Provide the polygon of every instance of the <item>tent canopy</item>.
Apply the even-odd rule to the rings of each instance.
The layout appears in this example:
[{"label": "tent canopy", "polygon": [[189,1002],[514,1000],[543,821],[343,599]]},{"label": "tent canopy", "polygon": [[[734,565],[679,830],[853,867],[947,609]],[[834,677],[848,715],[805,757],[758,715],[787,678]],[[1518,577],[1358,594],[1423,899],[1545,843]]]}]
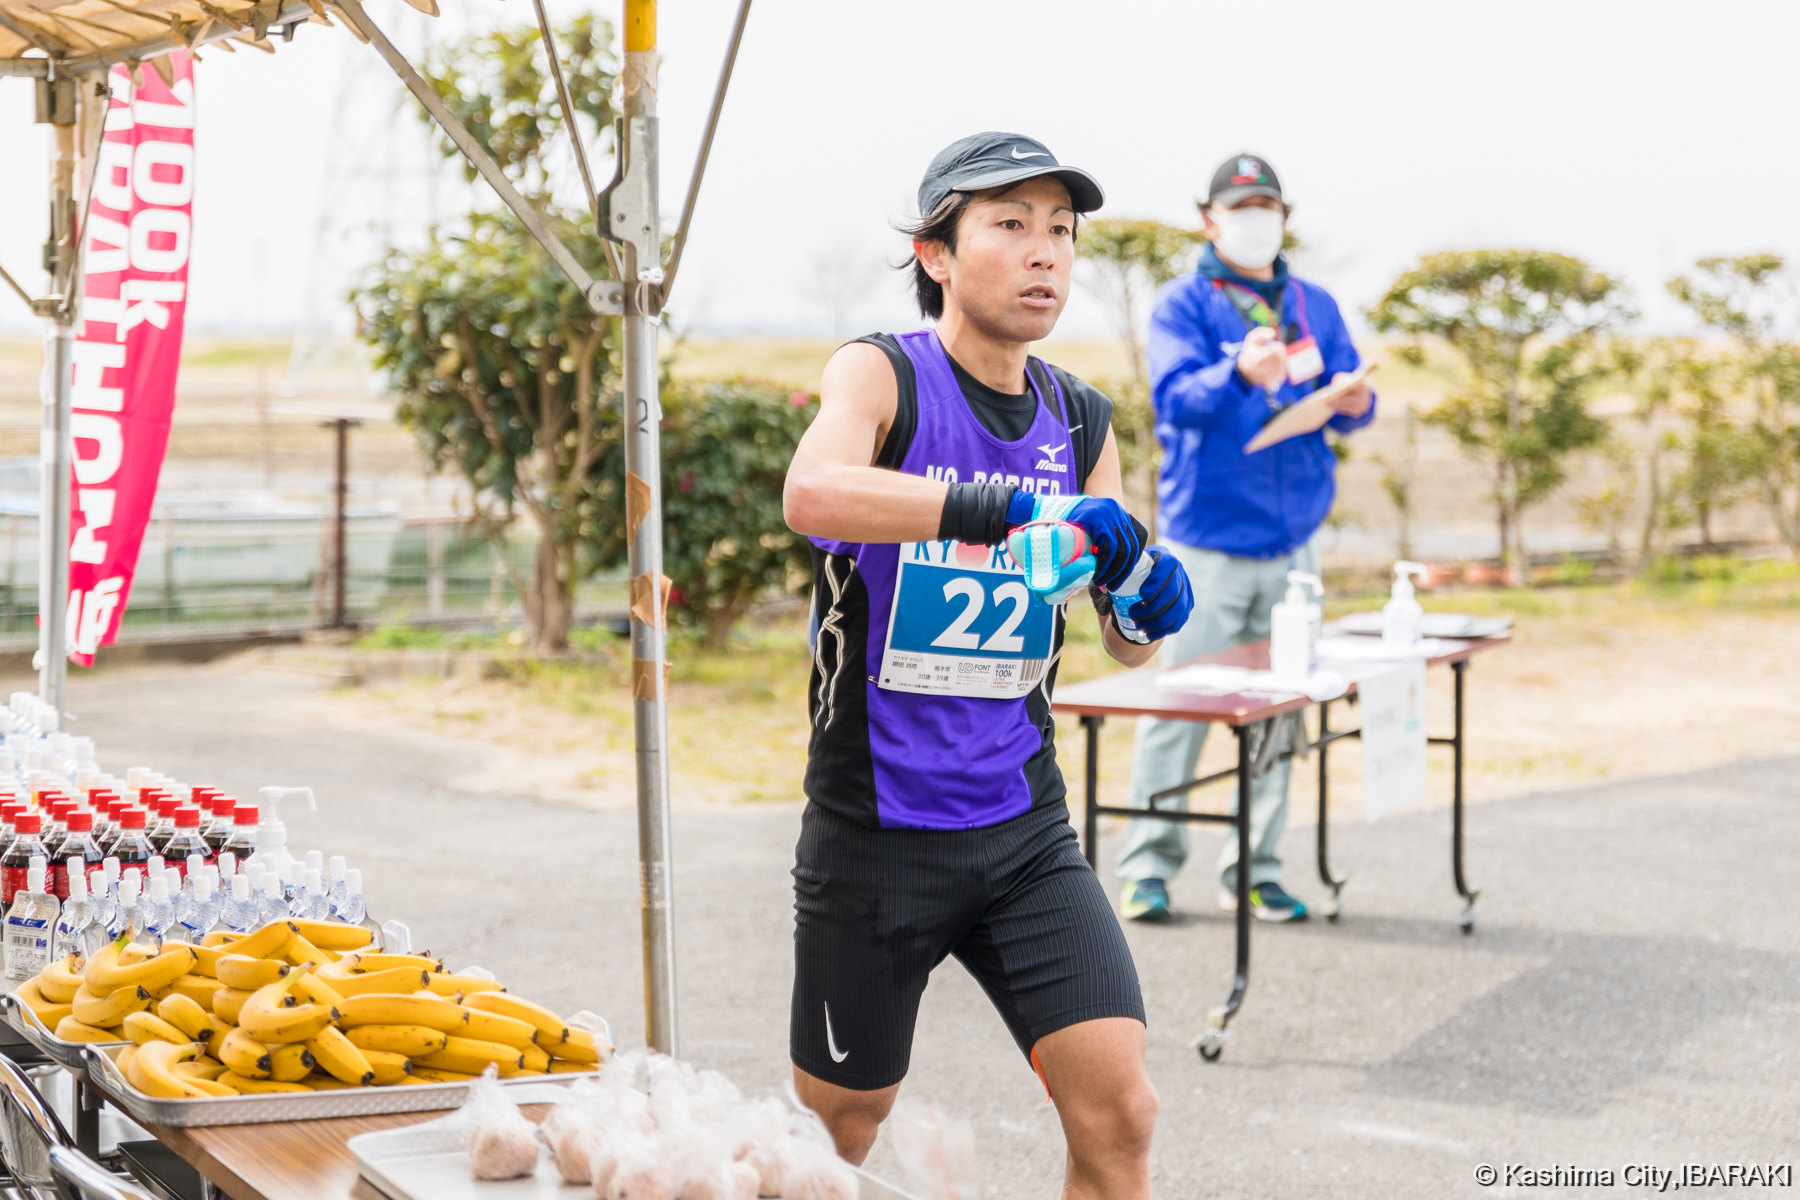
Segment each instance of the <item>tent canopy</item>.
[{"label": "tent canopy", "polygon": [[[12,74],[24,66],[54,61],[59,72],[78,74],[110,64],[146,62],[177,48],[197,49],[214,43],[229,51],[239,42],[273,53],[270,30],[289,33],[295,24],[305,21],[334,25],[326,0],[0,0],[0,60],[11,60]],[[435,0],[407,0],[412,6],[433,16],[439,15]]]}]

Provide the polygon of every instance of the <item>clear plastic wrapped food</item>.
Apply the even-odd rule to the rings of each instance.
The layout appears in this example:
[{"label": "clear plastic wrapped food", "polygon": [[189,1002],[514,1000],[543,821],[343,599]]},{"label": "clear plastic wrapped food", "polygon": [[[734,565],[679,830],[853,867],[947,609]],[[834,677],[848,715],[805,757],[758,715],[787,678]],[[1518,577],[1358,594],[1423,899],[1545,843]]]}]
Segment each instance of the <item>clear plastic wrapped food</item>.
[{"label": "clear plastic wrapped food", "polygon": [[471,1167],[474,1177],[481,1180],[505,1180],[535,1173],[539,1157],[537,1127],[522,1114],[517,1105],[499,1085],[496,1068],[490,1065],[485,1074],[470,1084],[468,1097],[461,1111],[473,1127],[470,1148]]}]

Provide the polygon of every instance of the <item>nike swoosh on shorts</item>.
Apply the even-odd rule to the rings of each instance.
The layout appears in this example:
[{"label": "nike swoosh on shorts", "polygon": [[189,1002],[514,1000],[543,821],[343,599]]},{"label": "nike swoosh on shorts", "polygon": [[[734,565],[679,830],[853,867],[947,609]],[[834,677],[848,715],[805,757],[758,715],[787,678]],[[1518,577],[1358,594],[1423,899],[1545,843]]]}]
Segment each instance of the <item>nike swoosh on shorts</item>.
[{"label": "nike swoosh on shorts", "polygon": [[847,1058],[848,1052],[839,1050],[835,1042],[829,1011],[829,1005],[827,1001],[824,1005],[828,1050],[834,1063],[841,1063]]}]

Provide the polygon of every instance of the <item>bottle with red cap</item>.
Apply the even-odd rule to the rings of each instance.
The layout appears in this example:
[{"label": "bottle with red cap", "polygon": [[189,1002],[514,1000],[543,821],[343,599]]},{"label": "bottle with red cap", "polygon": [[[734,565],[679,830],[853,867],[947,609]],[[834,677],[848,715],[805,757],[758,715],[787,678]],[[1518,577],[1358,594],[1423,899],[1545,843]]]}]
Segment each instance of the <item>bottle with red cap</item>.
[{"label": "bottle with red cap", "polygon": [[225,849],[233,831],[233,819],[236,803],[234,798],[216,792],[208,797],[206,807],[211,819],[203,823],[201,835],[208,845],[210,853],[216,858],[219,852]]},{"label": "bottle with red cap", "polygon": [[173,815],[177,805],[173,798],[163,791],[151,794],[148,806],[155,817],[154,821],[148,824],[145,836],[152,846],[160,853],[163,847],[175,834]]},{"label": "bottle with red cap", "polygon": [[65,798],[59,798],[49,802],[50,820],[46,825],[42,838],[52,857],[51,861],[55,862],[67,837],[70,828],[68,822],[71,815],[78,807],[74,802]]},{"label": "bottle with red cap", "polygon": [[[97,839],[103,851],[111,854],[125,832],[124,818],[128,814],[138,810],[128,801],[121,800],[109,806],[112,817],[112,830],[103,840]],[[140,827],[139,833],[144,832]]]},{"label": "bottle with red cap", "polygon": [[203,866],[212,860],[214,853],[200,835],[200,816],[198,808],[185,807],[177,809],[174,815],[175,833],[162,848],[163,857],[168,864],[180,871],[185,882],[190,866]]},{"label": "bottle with red cap", "polygon": [[231,853],[239,864],[245,863],[256,854],[256,838],[259,819],[259,810],[256,806],[236,805],[233,815],[234,823],[231,835],[223,847],[222,852]]},{"label": "bottle with red cap", "polygon": [[49,862],[41,838],[41,817],[34,813],[23,813],[14,822],[19,834],[0,858],[0,905],[10,906],[16,894],[28,886],[27,871],[34,856]]},{"label": "bottle with red cap", "polygon": [[151,859],[156,856],[156,852],[145,837],[147,818],[143,810],[131,809],[122,814],[120,837],[105,851],[106,855],[117,859],[121,869],[137,868],[141,870],[147,869]]},{"label": "bottle with red cap", "polygon": [[89,803],[95,815],[93,834],[97,844],[106,844],[118,830],[117,820],[112,813],[118,801],[118,796],[109,789],[95,788],[89,790]]},{"label": "bottle with red cap", "polygon": [[4,850],[17,837],[16,818],[28,809],[22,802],[8,802],[0,803],[0,854],[4,854]]},{"label": "bottle with red cap", "polygon": [[67,822],[68,831],[57,851],[56,857],[51,860],[54,865],[54,893],[60,901],[71,899],[69,863],[78,861],[78,869],[84,878],[87,870],[100,866],[105,856],[91,836],[93,814],[78,811],[68,813]]}]

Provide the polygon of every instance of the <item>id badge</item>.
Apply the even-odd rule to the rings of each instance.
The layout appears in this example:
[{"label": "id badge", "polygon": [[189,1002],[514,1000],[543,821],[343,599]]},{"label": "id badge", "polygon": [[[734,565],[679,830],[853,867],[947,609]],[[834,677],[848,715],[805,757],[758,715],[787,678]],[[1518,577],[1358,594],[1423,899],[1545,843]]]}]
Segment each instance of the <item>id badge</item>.
[{"label": "id badge", "polygon": [[1322,355],[1313,337],[1306,336],[1286,346],[1286,366],[1288,379],[1291,384],[1300,385],[1317,377],[1325,371]]},{"label": "id badge", "polygon": [[983,547],[943,541],[902,545],[878,686],[888,690],[980,698],[1014,699],[1032,691],[1046,674],[1053,635],[1054,609],[1031,600],[1020,569],[1002,547]]}]

